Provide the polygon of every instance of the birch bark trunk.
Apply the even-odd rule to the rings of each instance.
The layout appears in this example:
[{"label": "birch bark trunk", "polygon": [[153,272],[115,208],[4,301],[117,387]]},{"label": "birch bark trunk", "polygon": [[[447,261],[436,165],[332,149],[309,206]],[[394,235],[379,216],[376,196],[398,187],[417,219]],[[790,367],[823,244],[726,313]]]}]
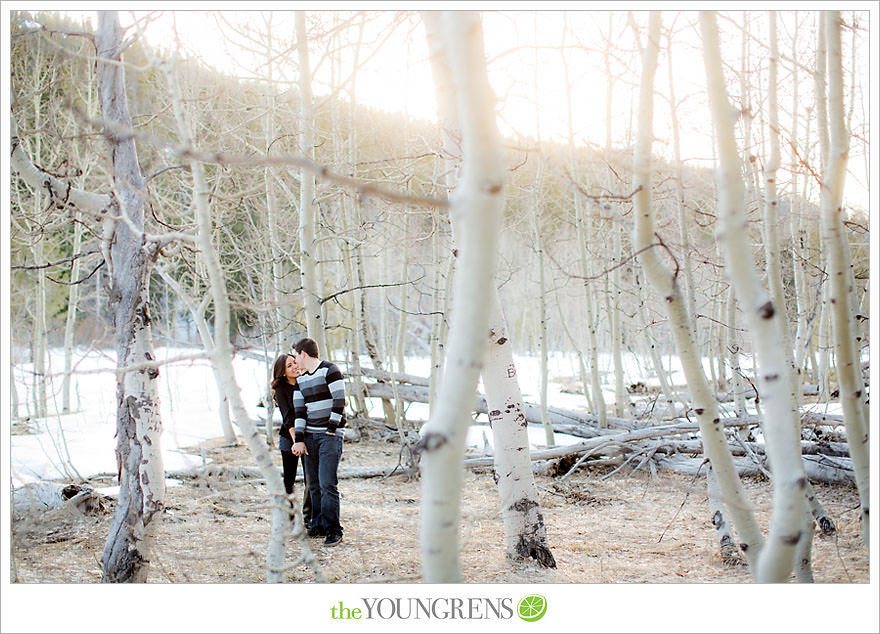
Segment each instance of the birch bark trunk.
[{"label": "birch bark trunk", "polygon": [[[211,192],[206,180],[204,166],[198,160],[189,160],[194,185],[193,196],[197,218],[198,233],[197,241],[209,283],[211,299],[214,306],[214,346],[210,352],[218,387],[225,396],[238,426],[265,480],[271,504],[271,526],[266,558],[267,583],[279,583],[284,581],[284,558],[290,527],[290,513],[295,517],[293,533],[302,548],[304,561],[312,566],[321,581],[321,575],[306,539],[300,508],[294,497],[288,499],[279,470],[274,466],[269,451],[269,446],[261,437],[259,431],[252,421],[243,402],[232,364],[233,352],[230,337],[230,310],[224,275],[217,252],[212,242]],[[166,68],[170,95],[180,138],[184,147],[192,148],[192,139],[181,96],[177,88],[175,68]]]},{"label": "birch bark trunk", "polygon": [[[307,334],[319,344],[319,350],[327,351],[319,292],[316,233],[315,190],[315,177],[312,171],[303,169],[300,174],[300,267],[301,271]],[[303,156],[314,162],[315,156],[315,139],[311,77],[304,11],[295,11],[296,36],[299,60],[299,79],[301,119],[301,151]]]},{"label": "birch bark trunk", "polygon": [[[64,375],[62,385],[62,411],[66,413],[71,411],[71,389],[73,362],[73,354],[74,338],[79,301],[80,284],[76,283],[80,276],[81,268],[80,258],[76,258],[71,265],[70,278],[71,285],[68,294],[68,305],[65,323],[64,346]],[[75,215],[74,237],[72,251],[74,255],[81,251],[83,227],[81,214]]]},{"label": "birch bark trunk", "polygon": [[[546,530],[528,453],[529,441],[523,399],[517,377],[511,342],[507,334],[506,321],[497,288],[490,293],[490,312],[489,349],[482,374],[493,437],[494,455],[494,476],[498,487],[505,532],[507,557],[515,561],[532,560],[541,566],[555,568],[556,562],[547,542]],[[542,419],[546,429],[550,424],[548,419],[544,419],[546,412],[542,411]]]},{"label": "birch bark trunk", "polygon": [[[771,11],[769,16],[770,54],[768,74],[767,99],[770,151],[769,158],[765,165],[765,192],[764,209],[765,263],[771,298],[779,313],[781,341],[785,362],[789,368],[791,399],[795,410],[794,423],[798,440],[801,433],[800,406],[802,394],[802,378],[799,367],[795,363],[792,338],[786,306],[781,266],[777,222],[778,199],[777,186],[777,174],[780,164],[778,103],[777,94],[778,44],[776,12]],[[808,511],[803,518],[803,530],[801,534],[795,559],[795,568],[798,580],[804,582],[812,582],[811,559],[811,549],[814,532],[812,515]],[[809,481],[804,484],[806,499],[818,503]],[[818,514],[825,516],[824,509]]]},{"label": "birch bark trunk", "polygon": [[465,435],[471,420],[471,405],[488,342],[489,316],[481,300],[492,287],[497,256],[498,231],[504,200],[505,171],[502,159],[501,142],[493,112],[494,97],[488,82],[479,14],[471,12],[442,12],[435,17],[448,62],[462,128],[464,156],[462,179],[450,199],[452,213],[462,227],[451,314],[450,333],[445,365],[446,369],[439,388],[436,408],[423,428],[421,441],[422,495],[421,541],[423,581],[428,583],[461,581],[458,538]]},{"label": "birch bark trunk", "polygon": [[152,364],[155,359],[151,334],[149,306],[149,276],[156,252],[145,244],[144,233],[145,180],[141,174],[134,138],[130,135],[118,136],[115,131],[132,129],[132,121],[129,112],[122,64],[123,34],[116,11],[101,11],[98,15],[98,29],[96,37],[98,83],[106,135],[109,143],[114,191],[119,203],[110,251],[110,298],[116,335],[117,371],[117,459],[119,467],[120,491],[110,530],[101,558],[104,582],[145,582],[148,576],[154,532],[164,506],[165,483],[161,449],[161,423],[158,398],[158,371],[155,367],[127,370],[130,365]]},{"label": "birch bark trunk", "polygon": [[799,426],[796,404],[792,402],[790,368],[781,345],[781,313],[764,291],[751,258],[743,256],[751,251],[744,210],[743,183],[740,174],[740,160],[735,140],[731,108],[724,82],[715,13],[703,12],[700,16],[708,89],[718,151],[719,226],[718,237],[724,248],[729,276],[742,303],[753,338],[759,362],[758,385],[764,412],[764,430],[768,456],[774,471],[773,488],[773,515],[767,542],[753,570],[757,582],[781,582],[787,579],[793,568],[796,547],[802,532],[802,523],[805,511],[805,492],[806,478],[801,457]]},{"label": "birch bark trunk", "polygon": [[[32,388],[31,393],[33,397],[34,411],[36,417],[42,419],[48,416],[47,387],[49,380],[47,372],[47,354],[48,350],[47,339],[46,304],[46,270],[42,268],[36,271],[36,291],[34,295],[34,317],[32,339]],[[41,102],[43,98],[39,94],[34,97],[34,127],[38,130],[43,128]],[[34,262],[44,262],[43,254],[44,244],[43,240],[38,240],[32,247]],[[42,213],[44,201],[38,193],[33,200],[33,216],[38,219]],[[42,136],[35,137],[33,151],[37,161],[43,161]],[[37,55],[41,57],[43,48],[38,47]],[[41,62],[38,58],[36,68],[40,68]]]},{"label": "birch bark trunk", "polygon": [[639,100],[639,118],[634,160],[634,183],[636,194],[634,199],[635,229],[633,244],[646,275],[664,301],[673,336],[697,415],[705,454],[709,459],[739,538],[741,548],[753,572],[763,539],[751,506],[746,497],[735,467],[720,420],[717,403],[699,358],[693,336],[693,328],[689,320],[677,276],[672,273],[660,259],[654,245],[653,208],[651,198],[651,149],[653,137],[653,88],[661,23],[659,13],[651,12],[648,41],[643,51],[643,66]]},{"label": "birch bark trunk", "polygon": [[[548,408],[549,361],[546,289],[544,253],[543,240],[538,218],[540,214],[541,202],[539,193],[542,181],[542,167],[539,165],[533,192],[533,229],[537,253],[539,313],[538,317],[540,356],[540,394],[539,398],[546,445],[550,447],[555,446],[554,433],[549,421]],[[503,314],[499,309],[498,314],[500,321],[494,321],[493,325],[505,323]]]},{"label": "birch bark trunk", "polygon": [[684,295],[686,299],[687,312],[691,317],[691,323],[693,340],[698,343],[699,337],[696,321],[697,310],[696,305],[696,288],[693,277],[693,270],[685,203],[684,182],[680,144],[680,129],[677,111],[677,104],[675,95],[674,68],[672,60],[672,48],[671,42],[667,49],[668,80],[671,106],[670,110],[673,138],[674,160],[676,179],[676,205],[681,247],[684,251],[683,266],[685,281]]},{"label": "birch bark trunk", "polygon": [[732,378],[731,385],[734,396],[734,411],[736,416],[745,416],[747,412],[746,408],[745,389],[740,362],[741,347],[739,343],[740,339],[737,330],[737,307],[735,291],[733,285],[730,285],[728,293],[727,312],[728,342],[728,355]]},{"label": "birch bark trunk", "polygon": [[[518,381],[513,356],[513,349],[497,286],[494,279],[488,295],[488,309],[490,313],[487,361],[482,374],[493,437],[495,478],[498,488],[504,525],[507,556],[514,561],[533,560],[543,567],[555,567],[555,560],[546,542],[546,532],[541,511],[540,502],[531,467],[525,407]],[[448,157],[444,174],[451,175],[462,166],[452,157],[456,154],[455,139],[461,127],[455,110],[450,73],[442,40],[438,37],[441,29],[435,15],[426,14],[425,19],[437,91],[439,117],[444,124],[444,141],[443,154]],[[453,222],[453,231],[456,236],[461,233],[461,226]]]},{"label": "birch bark trunk", "polygon": [[848,440],[860,498],[863,535],[865,543],[869,543],[869,484],[870,471],[868,445],[869,433],[867,422],[865,394],[855,342],[854,310],[851,304],[850,269],[843,220],[843,193],[849,144],[844,117],[840,13],[835,11],[825,11],[823,17],[827,49],[828,99],[827,116],[830,129],[827,160],[823,166],[821,194],[821,207],[824,245],[827,250],[828,294],[833,331],[833,341],[839,385],[839,399],[843,408]]},{"label": "birch bark trunk", "polygon": [[[790,218],[791,250],[795,297],[795,309],[797,321],[794,343],[794,361],[796,369],[803,374],[805,367],[805,353],[810,341],[807,331],[807,318],[810,310],[804,262],[804,234],[801,223],[801,204],[798,175],[800,169],[791,169],[790,199],[791,203],[789,211]],[[799,134],[799,83],[797,63],[791,63],[792,104],[792,123],[790,164],[796,167],[799,163],[799,149],[800,145]],[[792,42],[792,60],[796,60],[799,23],[795,20]],[[808,121],[804,146],[809,145],[809,119]]]}]

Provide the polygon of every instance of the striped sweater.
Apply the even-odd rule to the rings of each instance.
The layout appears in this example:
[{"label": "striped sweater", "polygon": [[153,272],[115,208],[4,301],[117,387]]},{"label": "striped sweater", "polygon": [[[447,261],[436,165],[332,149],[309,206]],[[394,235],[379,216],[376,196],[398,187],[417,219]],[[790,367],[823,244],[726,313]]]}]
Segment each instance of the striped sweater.
[{"label": "striped sweater", "polygon": [[344,425],[343,418],[345,403],[345,393],[342,373],[336,365],[327,361],[322,361],[312,373],[303,373],[297,379],[293,394],[294,420],[294,434],[296,443],[304,441],[305,432],[334,432],[336,428]]}]

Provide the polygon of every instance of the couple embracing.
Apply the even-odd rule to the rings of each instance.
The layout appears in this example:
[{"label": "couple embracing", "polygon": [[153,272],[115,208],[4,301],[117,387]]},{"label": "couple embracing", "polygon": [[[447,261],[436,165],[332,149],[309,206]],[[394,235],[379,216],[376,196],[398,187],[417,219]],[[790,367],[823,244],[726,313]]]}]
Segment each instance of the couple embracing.
[{"label": "couple embracing", "polygon": [[335,546],[342,541],[343,530],[340,524],[340,509],[337,471],[343,448],[345,393],[342,373],[336,365],[320,358],[317,344],[312,338],[304,338],[293,344],[293,353],[280,355],[273,366],[272,393],[282,415],[279,444],[281,453],[284,485],[288,495],[293,492],[298,460],[302,458],[305,483],[303,515],[309,537],[324,537],[326,546]]}]

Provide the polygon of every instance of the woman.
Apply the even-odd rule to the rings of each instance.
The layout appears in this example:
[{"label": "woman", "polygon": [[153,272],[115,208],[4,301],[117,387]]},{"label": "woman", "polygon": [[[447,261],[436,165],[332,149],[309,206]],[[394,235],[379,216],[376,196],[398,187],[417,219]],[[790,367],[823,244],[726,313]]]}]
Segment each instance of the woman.
[{"label": "woman", "polygon": [[[285,489],[289,496],[293,491],[298,462],[298,456],[292,453],[294,426],[293,392],[296,379],[300,372],[292,355],[282,354],[276,359],[273,369],[273,379],[271,383],[271,389],[274,400],[282,415],[282,423],[279,436],[279,447],[282,459],[283,477]],[[308,483],[304,481],[304,490],[302,511],[305,527],[309,526],[311,515],[311,504]],[[305,479],[305,469],[303,465],[303,474]]]}]

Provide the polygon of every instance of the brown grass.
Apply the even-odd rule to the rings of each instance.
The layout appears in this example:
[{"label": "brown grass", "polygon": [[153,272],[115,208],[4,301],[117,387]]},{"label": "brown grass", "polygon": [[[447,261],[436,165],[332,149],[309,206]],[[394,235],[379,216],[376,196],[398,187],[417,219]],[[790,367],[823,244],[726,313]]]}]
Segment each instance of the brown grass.
[{"label": "brown grass", "polygon": [[[559,567],[551,571],[527,564],[514,564],[506,560],[496,492],[490,472],[466,472],[462,504],[461,559],[465,583],[741,583],[751,581],[745,566],[726,566],[719,558],[705,492],[705,481],[668,472],[617,474],[602,481],[600,472],[580,471],[561,485],[548,476],[537,476],[549,541]],[[265,486],[256,481],[215,479],[191,481],[168,489],[166,511],[156,535],[150,583],[257,583],[265,581],[265,551],[270,525]],[[325,548],[320,540],[309,540],[327,581],[345,583],[409,583],[420,582],[419,521],[420,482],[396,477],[340,481],[345,540],[335,548]],[[13,583],[100,583],[100,557],[111,519],[111,511],[90,517],[66,508],[13,521]],[[813,550],[814,576],[819,583],[869,582],[868,554],[859,534],[857,493],[853,487],[815,485],[816,493],[839,527],[836,537],[815,537]],[[394,465],[397,459],[396,445],[373,440],[346,444],[342,467]],[[205,455],[226,466],[252,464],[246,447],[221,447],[219,440],[203,445]],[[762,526],[766,530],[771,499],[769,482],[750,480],[744,483]],[[300,561],[300,545],[291,539],[288,551],[288,582],[315,583],[314,573]]]}]

